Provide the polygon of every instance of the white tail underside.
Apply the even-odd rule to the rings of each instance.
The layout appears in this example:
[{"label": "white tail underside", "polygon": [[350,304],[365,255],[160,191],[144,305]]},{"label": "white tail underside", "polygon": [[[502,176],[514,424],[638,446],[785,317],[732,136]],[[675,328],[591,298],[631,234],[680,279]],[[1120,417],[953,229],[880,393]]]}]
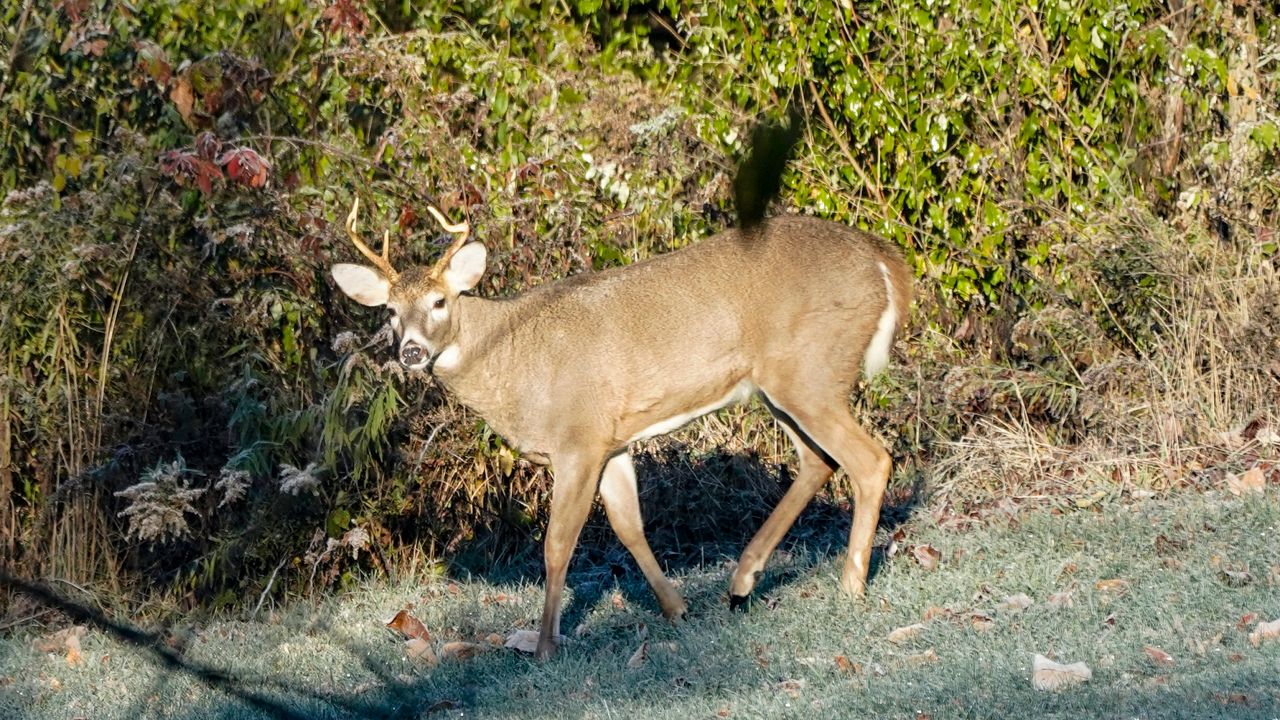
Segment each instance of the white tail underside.
[{"label": "white tail underside", "polygon": [[897,322],[897,310],[894,299],[894,291],[889,270],[884,262],[878,263],[886,288],[886,307],[879,319],[876,331],[866,351],[864,358],[864,369],[865,377],[869,379],[883,370],[888,364],[890,351]]}]

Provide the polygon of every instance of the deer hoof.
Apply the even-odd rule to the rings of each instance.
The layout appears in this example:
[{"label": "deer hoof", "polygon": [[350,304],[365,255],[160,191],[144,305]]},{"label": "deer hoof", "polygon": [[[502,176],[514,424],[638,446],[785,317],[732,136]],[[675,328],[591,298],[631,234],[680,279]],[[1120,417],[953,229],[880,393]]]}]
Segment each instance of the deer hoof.
[{"label": "deer hoof", "polygon": [[729,605],[731,611],[747,612],[750,598],[750,595],[736,595],[731,593],[729,597]]}]

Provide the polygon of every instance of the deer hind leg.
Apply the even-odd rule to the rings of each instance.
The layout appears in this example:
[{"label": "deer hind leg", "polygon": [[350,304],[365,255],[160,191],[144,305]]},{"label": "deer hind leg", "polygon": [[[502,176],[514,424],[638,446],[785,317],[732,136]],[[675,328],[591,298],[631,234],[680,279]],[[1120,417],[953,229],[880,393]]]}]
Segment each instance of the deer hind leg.
[{"label": "deer hind leg", "polygon": [[619,539],[633,556],[655,594],[665,617],[670,620],[680,619],[686,612],[687,608],[684,600],[664,575],[646,540],[643,530],[643,522],[638,497],[635,471],[631,456],[626,451],[612,457],[605,465],[600,486],[600,495],[610,523]]},{"label": "deer hind leg", "polygon": [[768,406],[789,436],[799,455],[799,471],[784,496],[744,550],[730,585],[730,606],[735,609],[743,607],[769,557],[799,515],[834,472],[835,463],[810,440],[796,429],[794,421],[773,405]]},{"label": "deer hind leg", "polygon": [[601,461],[572,455],[552,455],[554,475],[550,513],[544,544],[544,554],[546,569],[546,593],[536,652],[536,657],[541,660],[549,659],[555,652],[559,629],[562,598],[568,566],[582,528],[589,514],[601,471]]},{"label": "deer hind leg", "polygon": [[[850,595],[860,595],[864,592],[870,564],[871,548],[891,467],[890,455],[854,420],[843,397],[828,398],[794,397],[787,393],[773,394],[765,388],[770,404],[794,423],[793,431],[800,440],[810,440],[815,447],[807,448],[810,452],[833,459],[845,470],[852,483],[854,491],[854,511],[848,550],[841,577],[842,588]],[[789,519],[776,530],[779,540],[803,507],[805,503],[797,502],[795,507],[788,507]],[[791,494],[790,490],[779,509],[789,501]],[[805,452],[801,451],[803,473]],[[816,486],[809,495],[809,500],[816,491]]]}]

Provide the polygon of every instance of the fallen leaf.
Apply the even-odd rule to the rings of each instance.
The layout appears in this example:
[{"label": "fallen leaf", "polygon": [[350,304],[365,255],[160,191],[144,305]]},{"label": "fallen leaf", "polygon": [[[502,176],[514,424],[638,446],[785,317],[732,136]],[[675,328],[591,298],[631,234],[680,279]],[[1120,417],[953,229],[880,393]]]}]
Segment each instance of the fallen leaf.
[{"label": "fallen leaf", "polygon": [[941,617],[945,617],[950,615],[950,611],[945,608],[938,606],[931,606],[926,609],[922,615],[922,621],[927,623],[931,620]]},{"label": "fallen leaf", "polygon": [[1227,586],[1235,588],[1242,587],[1249,584],[1253,581],[1252,575],[1246,570],[1239,570],[1228,568],[1222,568],[1219,573],[1220,578]]},{"label": "fallen leaf", "polygon": [[490,633],[484,638],[484,642],[493,647],[503,647],[505,644],[505,640],[499,633]]},{"label": "fallen leaf", "polygon": [[716,716],[722,718],[726,718],[731,716],[731,710],[728,706],[720,708],[716,711]]},{"label": "fallen leaf", "polygon": [[1084,662],[1078,662],[1067,665],[1055,662],[1040,654],[1035,654],[1033,661],[1033,685],[1037,690],[1052,691],[1058,690],[1084,682],[1090,679],[1092,675],[1091,669]]},{"label": "fallen leaf", "polygon": [[1119,594],[1124,593],[1127,589],[1129,584],[1128,580],[1121,578],[1099,580],[1095,584],[1095,589],[1101,592],[1111,594]]},{"label": "fallen leaf", "polygon": [[923,632],[925,628],[924,624],[917,623],[895,629],[888,634],[887,639],[894,644],[901,644]]},{"label": "fallen leaf", "polygon": [[444,659],[450,659],[462,661],[469,660],[473,658],[480,653],[484,647],[476,643],[461,641],[453,641],[443,645],[440,650],[440,657]]},{"label": "fallen leaf", "polygon": [[1243,631],[1250,625],[1257,621],[1259,617],[1257,613],[1249,612],[1239,618],[1237,625],[1237,630]]},{"label": "fallen leaf", "polygon": [[1165,651],[1155,646],[1148,645],[1143,648],[1147,656],[1155,663],[1159,665],[1172,665],[1175,661],[1173,657]]},{"label": "fallen leaf", "polygon": [[627,661],[626,666],[631,669],[636,669],[641,667],[646,663],[648,655],[648,642],[644,640],[633,653]]},{"label": "fallen leaf", "polygon": [[[507,642],[502,645],[509,650],[514,650],[517,652],[533,653],[538,652],[538,630],[516,630],[507,636]],[[556,635],[555,641],[558,643],[564,642],[564,635]]]},{"label": "fallen leaf", "polygon": [[864,666],[860,663],[853,662],[843,655],[839,655],[835,657],[835,664],[837,669],[847,674],[861,674]]},{"label": "fallen leaf", "polygon": [[1272,621],[1259,623],[1249,635],[1249,641],[1253,646],[1258,647],[1264,640],[1268,641],[1273,640],[1280,639],[1280,619]]},{"label": "fallen leaf", "polygon": [[614,591],[611,595],[611,604],[614,609],[620,611],[625,610],[625,601],[620,592]]},{"label": "fallen leaf", "polygon": [[83,663],[79,635],[72,634],[67,636],[66,643],[67,652],[65,658],[67,665],[73,667]]},{"label": "fallen leaf", "polygon": [[1259,430],[1253,439],[1263,445],[1280,445],[1280,433],[1268,427]]},{"label": "fallen leaf", "polygon": [[984,612],[973,612],[970,616],[971,627],[977,632],[985,632],[994,628],[995,624],[991,616]]},{"label": "fallen leaf", "polygon": [[1250,697],[1243,693],[1214,692],[1214,697],[1220,704],[1227,705],[1247,705],[1251,704]]},{"label": "fallen leaf", "polygon": [[1019,612],[1031,606],[1034,602],[1029,596],[1024,593],[1008,596],[1001,601],[998,606],[999,609],[1005,611]]},{"label": "fallen leaf", "polygon": [[82,625],[74,625],[33,641],[33,647],[37,652],[52,653],[57,653],[70,648],[73,641],[77,650],[79,650],[79,638],[84,636],[87,632],[87,627]]},{"label": "fallen leaf", "polygon": [[438,663],[438,658],[429,641],[421,638],[411,638],[405,641],[405,649],[406,657],[411,660],[430,667],[435,667]]},{"label": "fallen leaf", "polygon": [[798,698],[801,690],[805,687],[805,681],[802,679],[788,679],[778,683],[777,687],[780,691],[784,692],[793,698]]},{"label": "fallen leaf", "polygon": [[401,633],[405,638],[429,641],[430,636],[423,623],[413,616],[406,610],[401,609],[391,620],[387,622],[385,626]]},{"label": "fallen leaf", "polygon": [[1225,480],[1228,491],[1237,496],[1243,496],[1263,493],[1265,489],[1265,476],[1259,467],[1255,466],[1240,475],[1232,473],[1226,473]]},{"label": "fallen leaf", "polygon": [[1046,600],[1046,605],[1052,609],[1062,609],[1074,607],[1074,601],[1072,592],[1068,591],[1062,591],[1050,595]]},{"label": "fallen leaf", "polygon": [[1171,556],[1180,552],[1187,548],[1187,543],[1184,539],[1176,538],[1170,538],[1163,534],[1159,534],[1155,539],[1155,550],[1157,555],[1163,557]]},{"label": "fallen leaf", "polygon": [[940,660],[934,648],[930,648],[921,653],[908,656],[906,661],[913,665],[922,665],[935,663]]},{"label": "fallen leaf", "polygon": [[912,548],[912,555],[920,566],[927,571],[931,571],[937,568],[942,555],[942,552],[930,545],[917,545]]}]

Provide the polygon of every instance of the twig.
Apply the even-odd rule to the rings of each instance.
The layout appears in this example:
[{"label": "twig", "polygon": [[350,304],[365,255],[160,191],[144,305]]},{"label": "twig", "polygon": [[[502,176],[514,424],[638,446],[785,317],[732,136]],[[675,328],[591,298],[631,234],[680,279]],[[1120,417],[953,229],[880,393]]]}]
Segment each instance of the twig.
[{"label": "twig", "polygon": [[264,589],[259,598],[251,615],[251,619],[256,619],[259,611],[272,587],[277,574],[287,561],[287,557],[282,559],[278,565],[273,570]]}]

